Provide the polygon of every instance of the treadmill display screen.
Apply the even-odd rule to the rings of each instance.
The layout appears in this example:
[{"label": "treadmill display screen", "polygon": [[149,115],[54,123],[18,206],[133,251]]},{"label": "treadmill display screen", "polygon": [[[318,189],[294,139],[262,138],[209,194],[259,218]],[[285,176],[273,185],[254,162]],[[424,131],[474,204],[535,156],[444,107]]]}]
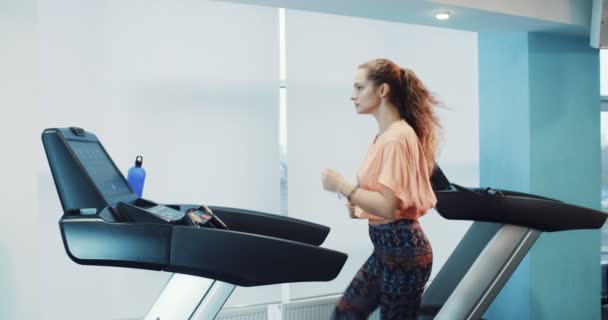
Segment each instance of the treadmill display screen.
[{"label": "treadmill display screen", "polygon": [[71,139],[70,145],[86,171],[99,191],[105,199],[119,195],[132,193],[121,174],[115,167],[98,142],[76,141]]}]

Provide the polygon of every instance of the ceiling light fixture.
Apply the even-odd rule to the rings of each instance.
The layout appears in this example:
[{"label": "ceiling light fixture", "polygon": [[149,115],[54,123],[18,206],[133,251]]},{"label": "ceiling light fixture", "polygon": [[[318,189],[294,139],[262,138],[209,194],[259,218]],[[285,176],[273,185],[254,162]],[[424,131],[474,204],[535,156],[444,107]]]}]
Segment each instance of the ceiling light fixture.
[{"label": "ceiling light fixture", "polygon": [[448,11],[444,11],[446,12],[440,12],[435,14],[435,18],[438,20],[446,20],[450,18],[451,13]]}]

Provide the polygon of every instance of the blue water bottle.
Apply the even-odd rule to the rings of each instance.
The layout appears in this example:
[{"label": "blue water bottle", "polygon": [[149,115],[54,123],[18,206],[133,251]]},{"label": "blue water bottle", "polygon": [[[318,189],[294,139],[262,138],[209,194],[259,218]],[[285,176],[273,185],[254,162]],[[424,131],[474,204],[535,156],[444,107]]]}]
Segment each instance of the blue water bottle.
[{"label": "blue water bottle", "polygon": [[143,190],[146,173],[142,167],[143,157],[138,155],[136,158],[135,165],[128,170],[128,175],[127,179],[129,184],[132,189],[138,196],[140,199],[142,196]]}]

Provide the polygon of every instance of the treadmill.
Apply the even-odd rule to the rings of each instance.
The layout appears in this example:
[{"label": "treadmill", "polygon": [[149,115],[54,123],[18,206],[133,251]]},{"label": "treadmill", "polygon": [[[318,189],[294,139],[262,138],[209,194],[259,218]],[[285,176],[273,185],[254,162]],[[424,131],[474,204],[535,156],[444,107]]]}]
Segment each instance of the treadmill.
[{"label": "treadmill", "polygon": [[296,219],[243,209],[187,204],[160,204],[150,200],[139,198],[132,190],[96,136],[79,127],[45,129],[42,134],[42,140],[63,211],[59,224],[65,250],[70,259],[79,264],[143,269],[170,272],[174,273],[146,315],[145,320],[214,319],[236,286],[254,286],[307,281],[330,281],[338,275],[347,258],[347,254],[319,247],[330,231],[328,227]]},{"label": "treadmill", "polygon": [[600,229],[604,224],[608,215],[600,211],[572,205],[557,200],[525,193],[489,188],[467,188],[450,182],[437,165],[430,180],[437,197],[436,209],[445,219],[474,220],[472,225],[423,294],[421,310],[418,320],[450,320],[454,319],[473,320],[480,319],[542,232],[557,232],[580,229]]}]

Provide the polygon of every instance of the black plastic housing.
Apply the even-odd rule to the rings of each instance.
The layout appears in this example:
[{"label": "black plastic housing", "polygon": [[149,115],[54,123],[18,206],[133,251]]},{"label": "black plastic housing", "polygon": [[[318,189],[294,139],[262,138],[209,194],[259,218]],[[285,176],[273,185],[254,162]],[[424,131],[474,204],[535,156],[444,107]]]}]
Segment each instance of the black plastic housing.
[{"label": "black plastic housing", "polygon": [[[243,215],[246,221],[253,221],[252,226],[248,226],[248,232],[202,228],[164,223],[144,223],[116,222],[114,210],[106,207],[99,215],[64,215],[59,222],[65,249],[69,257],[78,264],[124,267],[174,272],[211,278],[241,286],[252,286],[291,282],[314,281],[328,281],[334,279],[339,273],[347,258],[346,254],[323,248],[317,247],[315,243],[321,243],[327,234],[323,234],[314,225],[283,217],[274,218],[270,215],[242,213],[225,208],[218,216],[229,214],[233,220]],[[263,225],[269,223],[294,232],[282,238],[267,236],[265,228],[257,229],[254,225]],[[319,237],[310,236],[302,242],[293,240],[310,230]],[[183,206],[182,210],[193,206]]]},{"label": "black plastic housing", "polygon": [[[330,231],[328,227],[296,219],[249,210],[209,206],[215,215],[229,226],[227,230],[194,226],[180,215],[174,220],[167,221],[149,213],[145,209],[158,204],[153,201],[139,198],[129,187],[125,187],[126,181],[94,134],[74,127],[59,129],[46,129],[41,136],[64,213],[59,222],[65,250],[69,257],[78,264],[123,267],[174,272],[206,277],[242,286],[252,286],[291,282],[332,280],[338,275],[347,258],[347,254],[319,247]],[[199,205],[165,205],[182,212]],[[79,143],[91,143],[79,151],[74,148]],[[99,172],[110,174],[110,179],[100,178]]]},{"label": "black plastic housing", "polygon": [[526,193],[490,188],[467,188],[449,182],[439,167],[436,166],[431,179],[434,191],[437,198],[436,210],[446,219],[483,221],[496,223],[517,225],[536,229],[545,232],[562,231],[580,229],[597,229],[603,226],[608,215],[600,211],[569,204],[557,200]]}]

